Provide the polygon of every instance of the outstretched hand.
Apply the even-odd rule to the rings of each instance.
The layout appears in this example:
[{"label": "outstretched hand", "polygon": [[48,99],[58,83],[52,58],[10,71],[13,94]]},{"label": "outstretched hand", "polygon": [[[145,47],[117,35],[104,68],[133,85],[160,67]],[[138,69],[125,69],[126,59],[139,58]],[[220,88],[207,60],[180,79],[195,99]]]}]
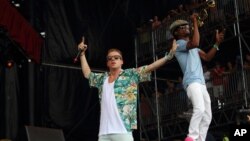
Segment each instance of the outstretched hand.
[{"label": "outstretched hand", "polygon": [[216,42],[218,45],[222,42],[224,41],[224,37],[226,29],[223,29],[223,30],[219,32],[219,30],[216,30]]},{"label": "outstretched hand", "polygon": [[168,54],[165,55],[166,59],[169,60],[173,58],[175,53],[178,46],[178,44],[177,44],[175,39],[174,38],[172,45],[172,46]]},{"label": "outstretched hand", "polygon": [[174,52],[174,54],[176,50],[178,46],[178,44],[176,43],[176,39],[174,39],[172,44],[172,48],[171,48],[170,52]]}]

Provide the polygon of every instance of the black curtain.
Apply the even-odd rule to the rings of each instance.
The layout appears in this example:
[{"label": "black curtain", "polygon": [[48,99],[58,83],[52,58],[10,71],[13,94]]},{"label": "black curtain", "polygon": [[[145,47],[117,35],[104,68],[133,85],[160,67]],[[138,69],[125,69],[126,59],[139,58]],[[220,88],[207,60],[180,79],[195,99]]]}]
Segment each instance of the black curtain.
[{"label": "black curtain", "polygon": [[[0,63],[0,108],[1,106],[0,111],[0,113],[4,113],[4,105],[5,99],[4,101],[4,97],[3,93],[4,95],[3,84],[4,82],[3,75],[4,77],[3,72],[3,65],[4,64]],[[0,131],[0,136],[1,138],[4,137],[5,132],[4,131],[5,120],[3,119],[5,119],[3,115],[5,114],[0,114],[0,126],[1,124],[0,129],[1,133]]]},{"label": "black curtain", "polygon": [[[92,67],[104,67],[103,66],[99,66],[105,62],[101,62],[99,65],[97,62],[104,57],[104,52],[105,48],[104,44],[100,38],[100,31],[101,25],[98,30],[98,25],[103,23],[95,17],[97,17],[96,12],[86,12],[93,10],[98,10],[98,4],[92,5],[91,7],[91,2],[87,4],[79,1],[56,0],[58,1],[48,1],[47,4],[47,33],[46,35],[47,45],[45,48],[43,62],[50,63],[54,63],[67,64],[72,65],[73,59],[77,53],[77,45],[81,40],[83,35],[89,47],[87,51],[88,53],[88,60],[93,64]],[[89,9],[94,8],[96,9]]]},{"label": "black curtain", "polygon": [[1,34],[0,35],[0,138],[4,137],[5,132],[4,131],[5,120],[4,116],[3,112],[4,114],[4,105],[5,101],[4,94],[4,64],[3,57],[4,47],[5,49],[4,41],[2,37],[2,32],[0,27]]},{"label": "black curtain", "polygon": [[17,72],[17,67],[15,64],[13,67],[9,68],[5,68],[5,85],[4,89],[5,97],[5,106],[4,104],[5,110],[5,124],[6,138],[8,138],[14,140],[17,138],[18,132],[19,127],[18,126],[19,119],[18,98],[20,92],[18,79]]},{"label": "black curtain", "polygon": [[47,127],[58,128],[63,129],[65,134],[66,140],[73,141],[88,139],[94,141],[97,137],[98,130],[99,124],[99,103],[96,89],[92,88],[90,89],[88,85],[88,81],[83,77],[81,70],[69,68],[62,68],[50,66],[43,66],[44,84],[44,107],[43,107],[46,111],[43,117],[43,121]]},{"label": "black curtain", "polygon": [[96,36],[93,36],[98,33],[91,27],[89,17],[86,17],[87,14],[81,11],[83,5],[78,1],[57,0],[55,1],[47,1],[47,10],[46,36],[45,40],[46,44],[43,53],[43,64],[41,68],[42,69],[43,83],[43,105],[42,126],[63,129],[65,137],[67,141],[78,141],[86,140],[93,141],[97,140],[99,125],[99,114],[100,110],[97,92],[96,88],[90,88],[87,80],[83,76],[79,62],[74,64],[73,60],[77,53],[77,45],[84,35],[89,47],[87,54],[90,62],[95,62],[99,59],[103,49],[97,47]]},{"label": "black curtain", "polygon": [[[14,54],[17,58],[21,56],[20,55],[16,49],[17,46],[10,40],[8,36],[8,32],[4,29],[0,28],[0,121],[1,119],[0,126],[0,138],[6,138],[10,139],[15,140],[18,138],[18,133],[20,121],[19,117],[20,113],[19,109],[20,109],[19,105],[20,91],[19,80],[17,72],[18,72],[18,68],[14,60],[13,56]],[[10,61],[10,59],[12,64],[8,68],[7,62]]]}]

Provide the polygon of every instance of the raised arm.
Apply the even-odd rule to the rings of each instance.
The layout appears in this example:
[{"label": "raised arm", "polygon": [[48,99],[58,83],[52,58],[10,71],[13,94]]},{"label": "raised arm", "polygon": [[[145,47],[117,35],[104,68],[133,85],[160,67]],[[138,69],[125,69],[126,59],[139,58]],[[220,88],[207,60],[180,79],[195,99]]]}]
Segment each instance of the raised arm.
[{"label": "raised arm", "polygon": [[85,55],[85,51],[87,50],[87,45],[83,43],[85,42],[83,40],[82,42],[78,44],[78,49],[83,51],[81,52],[80,56],[81,64],[82,71],[84,75],[84,77],[88,79],[89,77],[90,72],[91,74],[91,70],[89,66]]},{"label": "raised arm", "polygon": [[217,30],[216,31],[216,41],[212,48],[206,53],[204,51],[200,50],[199,53],[200,57],[205,61],[209,61],[214,57],[216,53],[219,49],[219,46],[224,39],[225,29],[224,30],[220,32]]},{"label": "raised arm", "polygon": [[198,28],[198,23],[197,18],[198,14],[197,13],[193,13],[191,16],[191,19],[193,23],[193,35],[187,44],[187,49],[190,49],[198,47],[200,42],[200,36]]},{"label": "raised arm", "polygon": [[176,40],[173,40],[172,46],[170,51],[168,52],[170,53],[166,53],[165,56],[159,59],[146,67],[145,72],[147,73],[155,70],[165,64],[165,63],[173,58],[177,47],[178,45],[176,44]]}]

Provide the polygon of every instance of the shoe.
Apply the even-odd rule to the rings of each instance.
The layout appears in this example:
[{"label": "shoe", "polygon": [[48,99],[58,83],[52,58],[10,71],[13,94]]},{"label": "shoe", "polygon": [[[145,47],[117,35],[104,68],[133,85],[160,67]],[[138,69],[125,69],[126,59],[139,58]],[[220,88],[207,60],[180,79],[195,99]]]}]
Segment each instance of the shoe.
[{"label": "shoe", "polygon": [[184,141],[195,141],[190,137],[186,137]]}]

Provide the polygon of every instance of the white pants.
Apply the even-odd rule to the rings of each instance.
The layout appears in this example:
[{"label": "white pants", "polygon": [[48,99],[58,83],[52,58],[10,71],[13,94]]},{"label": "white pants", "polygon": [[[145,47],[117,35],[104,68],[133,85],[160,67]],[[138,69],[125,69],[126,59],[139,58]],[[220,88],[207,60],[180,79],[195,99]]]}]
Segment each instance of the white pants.
[{"label": "white pants", "polygon": [[209,94],[207,90],[206,86],[198,83],[191,83],[187,88],[187,95],[191,102],[193,107],[193,111],[189,126],[189,131],[188,136],[192,138],[196,141],[205,141],[208,129],[212,119],[211,104],[211,102]]}]

